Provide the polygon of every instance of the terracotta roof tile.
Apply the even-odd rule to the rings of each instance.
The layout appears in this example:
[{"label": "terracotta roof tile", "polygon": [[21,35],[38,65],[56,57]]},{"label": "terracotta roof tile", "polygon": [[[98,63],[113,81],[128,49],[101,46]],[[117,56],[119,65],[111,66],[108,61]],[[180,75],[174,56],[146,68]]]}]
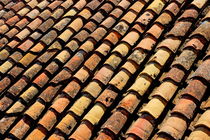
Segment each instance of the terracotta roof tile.
[{"label": "terracotta roof tile", "polygon": [[0,129],[1,127],[0,132],[1,134],[5,134],[5,132],[9,129],[11,125],[14,121],[14,120],[17,118],[13,116],[13,117],[6,116],[2,118],[0,124]]},{"label": "terracotta roof tile", "polygon": [[146,75],[153,79],[155,79],[158,75],[160,72],[160,68],[156,63],[150,62],[152,63],[149,63],[141,73],[140,75]]},{"label": "terracotta roof tile", "polygon": [[177,23],[174,27],[175,28],[171,28],[173,29],[167,33],[168,37],[170,35],[172,35],[176,37],[183,37],[189,29],[191,27],[192,23],[187,21],[181,21]]},{"label": "terracotta roof tile", "polygon": [[194,101],[189,98],[185,97],[187,98],[182,97],[184,98],[180,99],[175,107],[175,109],[174,107],[171,113],[179,113],[185,116],[186,118],[191,119],[193,116],[194,110],[195,112],[196,105]]},{"label": "terracotta roof tile", "polygon": [[44,110],[45,106],[41,103],[37,101],[24,113],[27,115],[31,117],[32,119],[37,120],[39,116],[38,114],[42,114],[40,113]]},{"label": "terracotta roof tile", "polygon": [[128,71],[132,74],[134,74],[135,73],[137,69],[137,65],[133,62],[132,61],[128,61],[120,68],[127,70]]},{"label": "terracotta roof tile", "polygon": [[1,92],[5,89],[6,89],[7,86],[10,85],[11,81],[10,78],[7,77],[3,78],[0,82],[0,92]]},{"label": "terracotta roof tile", "polygon": [[72,5],[74,4],[73,0],[67,0],[61,4],[62,7],[66,9],[67,9]]},{"label": "terracotta roof tile", "polygon": [[158,0],[156,0],[152,2],[151,5],[149,5],[147,9],[151,10],[157,14],[159,14],[164,6],[166,4],[163,4],[167,1]]},{"label": "terracotta roof tile", "polygon": [[[64,2],[57,0],[48,5],[48,7],[52,10],[53,10],[58,6]],[[69,3],[68,5],[70,5]],[[71,2],[71,1],[70,0],[70,2]]]},{"label": "terracotta roof tile", "polygon": [[[82,124],[78,126],[77,130],[68,138],[73,139],[78,139],[83,140],[92,138],[91,137],[91,130],[90,126],[84,123],[82,123]],[[84,133],[81,133],[82,132]]]},{"label": "terracotta roof tile", "polygon": [[206,2],[206,0],[200,0],[202,1],[196,0],[194,0],[191,4],[197,7],[198,8],[202,8],[203,6]]},{"label": "terracotta roof tile", "polygon": [[[179,4],[175,3],[178,1],[174,2],[173,2],[168,5],[165,10],[168,11],[170,11],[173,15],[177,15],[179,11]],[[179,1],[182,2],[180,4],[184,3],[183,2],[183,0]]]},{"label": "terracotta roof tile", "polygon": [[50,102],[58,90],[59,90],[60,86],[55,87],[51,86],[47,87],[40,95],[39,98],[40,98],[46,102]]},{"label": "terracotta roof tile", "polygon": [[15,67],[8,72],[8,74],[15,78],[23,71],[23,68],[17,66]]},{"label": "terracotta roof tile", "polygon": [[133,134],[137,136],[142,139],[148,139],[150,131],[151,132],[153,128],[153,126],[149,120],[149,116],[145,115],[144,116],[140,118],[136,121],[135,125],[132,125],[131,129],[130,127],[129,130],[125,133],[128,134]]},{"label": "terracotta roof tile", "polygon": [[96,98],[101,91],[102,91],[102,87],[101,86],[98,82],[94,81],[90,82],[83,90],[83,92],[87,92],[88,93],[92,96]]},{"label": "terracotta roof tile", "polygon": [[17,12],[17,15],[21,16],[25,16],[30,10],[29,8],[25,7],[24,8]]},{"label": "terracotta roof tile", "polygon": [[113,44],[116,44],[119,40],[119,39],[121,36],[114,32],[110,33],[105,39],[106,40]]},{"label": "terracotta roof tile", "polygon": [[84,66],[86,66],[89,70],[93,71],[97,66],[98,64],[101,60],[101,58],[98,54],[94,53],[84,64]]},{"label": "terracotta roof tile", "polygon": [[159,96],[166,100],[167,101],[169,101],[177,89],[177,87],[174,83],[166,81],[167,82],[163,82],[160,86],[155,89],[154,90],[152,94],[153,97],[158,96]]},{"label": "terracotta roof tile", "polygon": [[51,74],[53,74],[57,71],[59,67],[57,63],[53,61],[53,62],[50,63],[45,69],[45,70]]},{"label": "terracotta roof tile", "polygon": [[70,135],[70,133],[76,124],[77,122],[75,118],[70,114],[68,114],[64,117],[63,118],[56,127],[58,129],[62,132],[68,135],[69,133]]},{"label": "terracotta roof tile", "polygon": [[159,38],[162,33],[162,32],[164,28],[161,28],[163,27],[157,24],[155,24],[146,32],[149,34],[153,35],[156,39]]},{"label": "terracotta roof tile", "polygon": [[121,90],[123,89],[129,79],[130,75],[130,74],[125,71],[121,71],[115,75],[109,83],[111,85],[112,85],[118,89]]},{"label": "terracotta roof tile", "polygon": [[23,89],[23,87],[24,89],[27,83],[25,79],[23,78],[21,78],[21,79],[17,81],[14,85],[9,88],[8,92],[15,96],[17,96],[19,93],[20,95],[20,93]]},{"label": "terracotta roof tile", "polygon": [[199,77],[204,79],[208,82],[210,82],[210,75],[209,72],[210,74],[209,70],[210,70],[209,68],[210,64],[209,66],[210,60],[207,60],[203,62],[191,77],[194,78],[195,77]]},{"label": "terracotta roof tile", "polygon": [[40,74],[33,82],[34,83],[38,86],[42,88],[42,86],[43,88],[45,84],[49,81],[49,77],[44,73]]},{"label": "terracotta roof tile", "polygon": [[188,95],[195,98],[196,99],[200,101],[205,92],[206,88],[207,88],[206,85],[201,82],[202,81],[196,80],[191,80],[191,82],[190,80],[188,85],[190,86],[188,86],[183,90],[182,95],[185,96],[183,95]]},{"label": "terracotta roof tile", "polygon": [[100,72],[99,70],[93,79],[98,80],[102,83],[105,84],[107,84],[108,83],[110,78],[112,77],[113,73],[113,72],[109,67],[105,66],[101,69],[100,68]]},{"label": "terracotta roof tile", "polygon": [[110,137],[112,136],[103,132],[99,133],[101,134],[95,139],[98,140],[113,140],[113,137]]},{"label": "terracotta roof tile", "polygon": [[112,90],[108,89],[105,89],[102,93],[96,100],[96,102],[100,102],[101,103],[105,106],[107,107],[111,106],[111,105],[116,97],[117,97],[117,93]]},{"label": "terracotta roof tile", "polygon": [[160,98],[154,98],[148,102],[140,111],[140,113],[144,113],[144,112],[148,113],[154,117],[156,119],[158,118],[164,109],[166,105],[166,102]]},{"label": "terracotta roof tile", "polygon": [[201,108],[204,109],[209,109],[210,107],[210,98],[207,99],[209,100],[207,100],[203,102],[202,101]]},{"label": "terracotta roof tile", "polygon": [[2,0],[1,3],[3,3],[4,6],[10,2],[9,0]]},{"label": "terracotta roof tile", "polygon": [[160,14],[162,15],[160,16],[156,19],[156,22],[161,23],[159,24],[166,25],[170,23],[168,22],[172,20],[172,16],[171,18],[170,14],[166,13],[162,13],[164,14]]},{"label": "terracotta roof tile", "polygon": [[21,102],[17,101],[10,109],[5,112],[9,114],[12,113],[18,113],[22,112],[25,108],[25,104],[24,106]]},{"label": "terracotta roof tile", "polygon": [[192,37],[194,35],[199,35],[203,36],[206,40],[210,40],[210,37],[207,29],[209,28],[210,24],[209,22],[205,21],[203,21],[199,27],[192,33]]},{"label": "terracotta roof tile", "polygon": [[162,50],[157,51],[157,53],[156,53],[150,58],[149,62],[155,62],[162,66],[166,63],[167,59],[171,56],[170,55],[169,51],[165,49],[160,49]]},{"label": "terracotta roof tile", "polygon": [[134,94],[129,94],[124,98],[122,99],[118,106],[118,108],[122,108],[126,110],[130,113],[133,113],[140,101],[140,99],[138,99],[138,97]]},{"label": "terracotta roof tile", "polygon": [[16,22],[20,20],[18,16],[12,16],[14,17],[10,18],[6,21],[6,24],[11,25],[9,26],[13,26]]},{"label": "terracotta roof tile", "polygon": [[154,15],[151,13],[153,12],[148,11],[144,12],[141,16],[141,17],[138,18],[137,21],[138,22],[142,25],[145,26],[154,18]]},{"label": "terracotta roof tile", "polygon": [[163,76],[164,81],[165,79],[169,79],[172,80],[176,83],[180,83],[184,77],[185,75],[184,71],[181,70],[175,67],[171,69],[170,70],[170,71]]},{"label": "terracotta roof tile", "polygon": [[81,83],[83,83],[87,80],[90,75],[88,70],[84,68],[82,68],[78,71],[77,72],[73,77],[78,79]]},{"label": "terracotta roof tile", "polygon": [[196,9],[189,9],[187,10],[186,11],[186,12],[182,14],[181,18],[180,16],[180,20],[183,19],[190,19],[191,18],[195,19],[198,15],[198,13]]},{"label": "terracotta roof tile", "polygon": [[102,128],[104,128],[108,129],[114,133],[116,135],[117,135],[123,126],[126,120],[127,120],[127,116],[120,112],[121,111],[118,111],[114,112],[112,116],[103,124]]},{"label": "terracotta roof tile", "polygon": [[75,71],[82,62],[84,61],[85,53],[84,51],[80,51],[76,53],[65,65],[65,67],[66,67],[72,71]]},{"label": "terracotta roof tile", "polygon": [[26,140],[32,140],[36,138],[37,139],[43,139],[46,135],[47,133],[45,129],[40,126],[39,125],[37,129],[33,129],[35,130],[31,132],[26,138]]},{"label": "terracotta roof tile", "polygon": [[112,54],[106,61],[104,64],[110,65],[113,69],[116,69],[118,65],[119,65],[122,60],[119,55],[115,54]]},{"label": "terracotta roof tile", "polygon": [[21,64],[26,67],[36,58],[36,55],[35,55],[31,53],[27,53],[19,62]]},{"label": "terracotta roof tile", "polygon": [[205,111],[196,123],[195,126],[196,127],[204,126],[205,127],[210,128],[209,115],[210,111],[208,110],[206,111]]},{"label": "terracotta roof tile", "polygon": [[166,48],[172,51],[173,52],[175,52],[177,48],[181,43],[182,42],[178,39],[174,38],[168,38],[164,40],[160,43],[159,43],[157,47],[160,48]]},{"label": "terracotta roof tile", "polygon": [[37,73],[39,70],[40,72],[41,66],[42,65],[36,64],[34,65],[27,70],[23,75],[27,77],[28,79],[32,79]]},{"label": "terracotta roof tile", "polygon": [[[25,119],[23,119],[17,123],[10,132],[11,134],[20,139],[22,139],[25,134],[25,131],[28,131],[30,129],[30,125],[29,120]],[[17,130],[18,128],[18,132]]]},{"label": "terracotta roof tile", "polygon": [[37,93],[38,93],[38,89],[33,86],[29,87],[26,91],[22,93],[20,97],[26,102],[30,102],[32,98],[33,100],[33,96],[34,98]]},{"label": "terracotta roof tile", "polygon": [[189,50],[184,50],[178,58],[175,58],[177,59],[173,62],[173,66],[182,66],[185,70],[189,70],[195,60],[197,56],[196,55],[193,51]]},{"label": "terracotta roof tile", "polygon": [[154,46],[156,42],[156,40],[152,37],[146,37],[142,39],[139,44],[135,47],[136,49],[140,48],[146,50],[151,51]]},{"label": "terracotta roof tile", "polygon": [[200,127],[198,128],[192,132],[188,138],[189,140],[198,139],[209,139],[209,135],[207,134],[209,134],[209,130],[205,129],[207,128]]},{"label": "terracotta roof tile", "polygon": [[75,81],[72,81],[65,87],[63,91],[69,95],[70,97],[74,98],[78,92],[81,88],[80,84],[74,80]]},{"label": "terracotta roof tile", "polygon": [[84,112],[87,107],[91,102],[92,100],[89,98],[85,96],[83,96],[77,100],[69,110],[79,116],[81,116]]},{"label": "terracotta roof tile", "polygon": [[[173,116],[169,117],[162,127],[158,133],[164,133],[168,134],[174,138],[175,139],[181,139],[181,136],[182,138],[184,132],[183,129],[184,131],[187,127],[187,124],[185,120],[186,119],[181,118],[177,116]],[[181,125],[176,125],[179,124]]]},{"label": "terracotta roof tile", "polygon": [[134,31],[129,32],[122,40],[123,41],[124,41],[130,45],[132,46],[136,44],[137,41],[140,37],[139,33]]},{"label": "terracotta roof tile", "polygon": [[[57,84],[64,81],[70,77],[72,76],[70,72],[64,69],[65,70],[59,71],[61,72],[57,74],[51,81],[53,83]],[[65,76],[64,77],[64,75],[65,75]]]},{"label": "terracotta roof tile", "polygon": [[34,21],[27,25],[30,29],[35,30],[42,22],[42,20],[38,18],[37,17]]},{"label": "terracotta roof tile", "polygon": [[98,123],[103,115],[104,115],[105,111],[105,107],[104,106],[100,104],[95,104],[97,105],[94,105],[90,111],[84,116],[83,120],[87,120],[93,125],[98,124]]},{"label": "terracotta roof tile", "polygon": [[[39,124],[40,124],[49,131],[51,130],[53,126],[57,121],[57,117],[55,113],[53,111],[49,110],[50,111],[46,112],[47,113],[43,116],[39,122]],[[36,129],[33,130],[36,131]],[[33,134],[33,131],[32,132]]]},{"label": "terracotta roof tile", "polygon": [[123,35],[125,34],[129,27],[126,23],[122,21],[123,22],[119,22],[114,28],[115,31],[120,34]]}]

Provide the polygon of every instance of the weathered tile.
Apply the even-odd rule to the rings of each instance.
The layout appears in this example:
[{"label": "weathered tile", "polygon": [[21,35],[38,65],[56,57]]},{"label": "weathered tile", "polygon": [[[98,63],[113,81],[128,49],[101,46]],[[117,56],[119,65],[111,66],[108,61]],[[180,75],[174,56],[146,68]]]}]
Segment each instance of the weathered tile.
[{"label": "weathered tile", "polygon": [[184,67],[186,70],[189,70],[193,64],[193,63],[195,60],[197,56],[193,51],[189,50],[185,50],[179,55],[181,56],[177,57],[173,63],[173,66],[177,66],[176,65]]},{"label": "weathered tile", "polygon": [[191,77],[194,78],[195,77],[199,77],[204,79],[208,82],[210,82],[210,67],[209,69],[210,65],[210,60],[205,60],[207,61],[204,61],[192,75]]},{"label": "weathered tile", "polygon": [[92,134],[92,130],[90,126],[89,125],[85,123],[81,123],[74,132],[69,138],[72,139],[80,139],[81,140],[90,139]]},{"label": "weathered tile", "polygon": [[114,72],[109,68],[106,66],[105,66],[101,68],[94,77],[93,79],[98,80],[104,84],[106,85],[108,83],[112,76]]},{"label": "weathered tile", "polygon": [[75,113],[76,115],[81,116],[87,108],[92,101],[91,99],[85,96],[83,96],[77,100],[76,101],[73,105],[69,110]]},{"label": "weathered tile", "polygon": [[195,127],[199,127],[200,125],[200,127],[204,126],[208,128],[210,128],[210,126],[209,115],[210,117],[209,113],[210,115],[210,110],[208,110],[204,112],[196,123],[195,126]]},{"label": "weathered tile", "polygon": [[46,137],[47,133],[45,129],[43,127],[39,126],[31,132],[26,138],[26,140],[40,139],[44,139]]},{"label": "weathered tile", "polygon": [[137,92],[140,96],[143,96],[148,89],[151,84],[151,79],[149,79],[146,77],[139,77],[135,82],[128,90],[129,91],[133,91]]},{"label": "weathered tile", "polygon": [[56,127],[58,129],[62,132],[68,135],[69,135],[72,130],[76,124],[77,122],[75,118],[70,114],[66,114],[68,115],[64,116],[62,120],[60,121]]},{"label": "weathered tile", "polygon": [[25,136],[25,134],[30,128],[30,121],[26,119],[21,119],[13,128],[13,129],[9,132],[18,138],[21,139]]},{"label": "weathered tile", "polygon": [[188,138],[188,140],[201,139],[209,139],[210,138],[208,134],[209,134],[209,130],[204,127],[201,127],[197,128],[192,132]]},{"label": "weathered tile", "polygon": [[148,139],[148,138],[150,134],[153,129],[153,126],[149,120],[151,120],[147,118],[150,118],[146,115],[144,115],[144,116],[138,119],[137,120],[128,130],[126,133],[127,134],[133,134],[137,136],[142,139]]},{"label": "weathered tile", "polygon": [[127,110],[128,112],[132,114],[137,107],[140,101],[136,95],[132,94],[129,94],[127,95],[122,99],[117,108],[123,108]]},{"label": "weathered tile", "polygon": [[101,94],[96,100],[96,102],[98,102],[102,104],[107,107],[111,106],[113,102],[117,96],[117,93],[112,90],[107,88],[107,89],[104,90]]},{"label": "weathered tile", "polygon": [[52,108],[58,112],[58,113],[62,113],[70,103],[69,99],[65,97],[59,97],[59,98],[55,100],[52,104],[50,108]]},{"label": "weathered tile", "polygon": [[185,116],[186,118],[191,119],[192,119],[193,116],[196,108],[197,107],[195,103],[191,98],[187,97],[182,97],[176,104],[176,105],[173,109],[171,113],[179,113]]},{"label": "weathered tile", "polygon": [[110,81],[109,84],[112,85],[118,89],[121,90],[124,88],[128,81],[130,77],[130,75],[124,71],[122,70],[116,74]]},{"label": "weathered tile", "polygon": [[[55,113],[50,110],[49,109],[41,119],[40,118],[39,124],[40,124],[44,127],[49,131],[51,130],[53,126],[57,121],[57,117]],[[36,130],[35,128],[34,130]]]},{"label": "weathered tile", "polygon": [[176,91],[178,87],[173,83],[169,81],[165,81],[167,82],[164,82],[159,86],[155,89],[154,90],[152,94],[153,97],[158,96],[162,97],[164,99],[168,102],[174,94]]},{"label": "weathered tile", "polygon": [[166,102],[160,98],[154,98],[150,100],[140,111],[140,113],[144,113],[144,112],[148,113],[154,117],[155,119],[159,118],[159,117],[165,108],[166,106]]},{"label": "weathered tile", "polygon": [[[175,139],[181,139],[187,127],[186,119],[185,121],[184,119],[177,116],[172,116],[170,117],[169,117],[163,125],[158,133],[165,133],[169,135]],[[178,124],[180,125],[177,125]]]},{"label": "weathered tile", "polygon": [[39,116],[45,108],[45,106],[41,103],[37,101],[31,106],[29,107],[31,108],[27,109],[28,110],[24,113],[29,116],[34,120],[37,120]]},{"label": "weathered tile", "polygon": [[89,120],[87,121],[91,122],[92,125],[94,125],[98,124],[102,116],[104,115],[105,111],[105,107],[103,105],[99,104],[95,104],[89,112],[84,116],[83,120]]},{"label": "weathered tile", "polygon": [[110,130],[116,135],[118,134],[124,125],[127,120],[127,116],[126,116],[122,113],[119,111],[115,111],[117,112],[114,112],[108,120],[103,124],[102,128],[105,128]]},{"label": "weathered tile", "polygon": [[171,68],[173,69],[169,69],[171,70],[164,75],[163,76],[163,80],[168,79],[172,80],[177,83],[180,83],[184,77],[185,75],[184,71],[181,70],[175,67]]},{"label": "weathered tile", "polygon": [[88,93],[95,98],[97,97],[102,90],[102,89],[101,85],[97,82],[96,81],[92,81],[83,89],[83,93],[84,92]]}]

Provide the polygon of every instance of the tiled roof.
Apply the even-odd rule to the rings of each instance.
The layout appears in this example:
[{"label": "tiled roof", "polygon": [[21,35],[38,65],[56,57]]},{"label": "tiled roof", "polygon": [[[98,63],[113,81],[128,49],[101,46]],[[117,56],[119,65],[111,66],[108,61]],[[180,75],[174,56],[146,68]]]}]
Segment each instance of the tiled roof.
[{"label": "tiled roof", "polygon": [[134,140],[210,140],[210,98],[209,94],[210,74],[210,4],[208,0],[21,0],[0,0],[0,139],[55,140],[69,139],[74,140],[87,140],[91,139],[102,140],[117,140],[121,139]]}]

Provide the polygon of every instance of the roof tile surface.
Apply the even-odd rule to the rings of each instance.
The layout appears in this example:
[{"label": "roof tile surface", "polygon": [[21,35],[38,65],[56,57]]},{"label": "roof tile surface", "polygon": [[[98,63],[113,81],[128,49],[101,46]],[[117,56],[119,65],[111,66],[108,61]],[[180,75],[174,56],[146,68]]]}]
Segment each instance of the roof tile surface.
[{"label": "roof tile surface", "polygon": [[210,26],[209,20],[210,14],[208,0],[140,0],[136,1],[128,0],[33,0],[0,0],[0,130],[0,138],[5,139],[16,139],[39,140],[43,139],[58,140],[70,139],[75,140],[86,140],[90,139],[105,140],[125,139],[130,140],[144,140],[155,139],[159,140],[186,139],[192,140],[199,139],[205,140],[209,139],[209,117],[210,99],[208,93],[210,79],[209,62],[209,42],[210,38],[209,34]]}]

